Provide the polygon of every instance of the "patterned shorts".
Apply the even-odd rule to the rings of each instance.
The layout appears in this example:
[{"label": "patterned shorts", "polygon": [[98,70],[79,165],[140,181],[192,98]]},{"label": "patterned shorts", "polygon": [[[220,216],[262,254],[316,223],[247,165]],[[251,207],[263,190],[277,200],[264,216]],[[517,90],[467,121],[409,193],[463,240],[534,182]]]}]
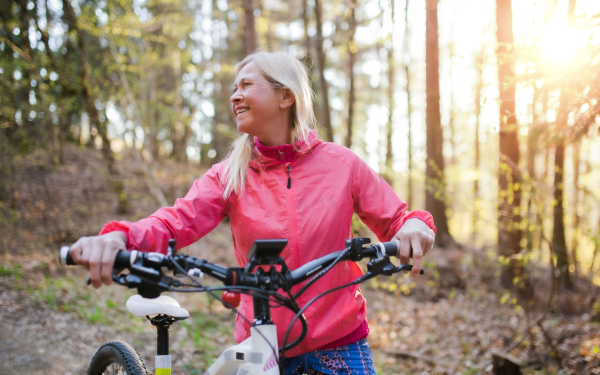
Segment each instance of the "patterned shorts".
[{"label": "patterned shorts", "polygon": [[284,368],[284,374],[289,375],[376,375],[370,350],[365,338],[355,343],[336,348],[316,351],[285,359]]}]

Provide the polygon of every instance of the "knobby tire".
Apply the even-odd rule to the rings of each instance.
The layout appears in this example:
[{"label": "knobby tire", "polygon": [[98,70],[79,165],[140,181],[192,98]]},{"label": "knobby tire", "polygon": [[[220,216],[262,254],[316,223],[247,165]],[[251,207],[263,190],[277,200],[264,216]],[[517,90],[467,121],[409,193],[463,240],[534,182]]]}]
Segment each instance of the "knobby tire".
[{"label": "knobby tire", "polygon": [[87,374],[90,375],[111,375],[115,374],[140,375],[147,375],[145,366],[140,356],[135,349],[125,342],[119,341],[114,341],[103,344],[97,352],[91,362]]}]

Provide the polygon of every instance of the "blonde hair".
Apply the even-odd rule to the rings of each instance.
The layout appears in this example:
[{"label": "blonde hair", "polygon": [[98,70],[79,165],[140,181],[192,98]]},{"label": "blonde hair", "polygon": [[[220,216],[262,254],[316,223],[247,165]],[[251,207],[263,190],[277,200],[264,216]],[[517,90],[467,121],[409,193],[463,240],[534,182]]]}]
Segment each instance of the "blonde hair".
[{"label": "blonde hair", "polygon": [[[300,140],[308,142],[310,130],[316,127],[317,123],[314,113],[312,103],[314,95],[305,66],[297,59],[283,52],[260,52],[249,54],[236,68],[236,77],[242,68],[252,62],[259,68],[265,78],[272,84],[274,89],[288,88],[292,93],[295,100],[291,108],[291,134],[292,144],[295,148],[295,143]],[[230,149],[226,157],[227,161],[223,171],[226,181],[223,196],[226,200],[232,192],[238,194],[243,191],[246,178],[246,174],[249,163],[255,155],[254,137],[249,134],[243,134],[231,144]]]}]

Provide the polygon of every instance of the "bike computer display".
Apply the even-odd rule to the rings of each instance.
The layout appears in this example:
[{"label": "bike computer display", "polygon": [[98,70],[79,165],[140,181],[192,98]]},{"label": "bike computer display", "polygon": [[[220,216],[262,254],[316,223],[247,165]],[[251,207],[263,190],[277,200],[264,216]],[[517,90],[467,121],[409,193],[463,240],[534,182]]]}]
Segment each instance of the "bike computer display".
[{"label": "bike computer display", "polygon": [[255,258],[260,261],[271,261],[277,259],[280,255],[280,254],[287,244],[288,240],[286,239],[266,239],[264,240],[255,240],[252,246],[249,251],[248,255],[249,259]]}]

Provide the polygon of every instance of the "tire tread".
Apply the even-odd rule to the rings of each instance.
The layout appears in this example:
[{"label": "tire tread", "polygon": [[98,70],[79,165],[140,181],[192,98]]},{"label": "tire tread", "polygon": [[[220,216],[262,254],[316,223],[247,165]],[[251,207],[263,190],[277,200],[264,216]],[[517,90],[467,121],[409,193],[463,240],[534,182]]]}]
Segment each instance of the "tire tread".
[{"label": "tire tread", "polygon": [[128,375],[147,375],[146,368],[139,354],[132,346],[125,342],[121,341],[112,341],[102,345],[96,353],[89,366],[87,374],[90,375],[101,375],[108,365],[112,363],[119,363],[126,371]]}]

